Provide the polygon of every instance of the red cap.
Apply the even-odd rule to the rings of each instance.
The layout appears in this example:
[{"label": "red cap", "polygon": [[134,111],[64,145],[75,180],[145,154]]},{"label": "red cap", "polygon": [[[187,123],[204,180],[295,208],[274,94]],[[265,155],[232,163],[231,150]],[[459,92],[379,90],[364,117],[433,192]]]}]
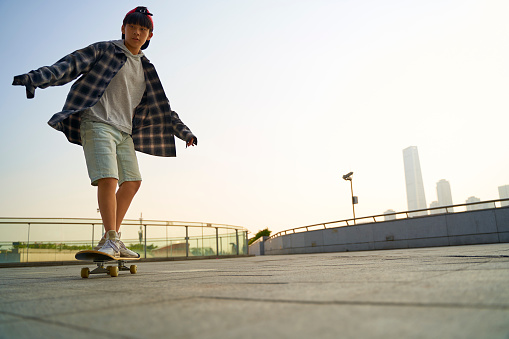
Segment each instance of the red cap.
[{"label": "red cap", "polygon": [[125,17],[126,17],[130,14],[137,12],[147,15],[147,16],[150,20],[152,24],[152,30],[154,25],[152,17],[153,15],[154,14],[150,13],[146,7],[139,6],[135,8],[127,13]]}]

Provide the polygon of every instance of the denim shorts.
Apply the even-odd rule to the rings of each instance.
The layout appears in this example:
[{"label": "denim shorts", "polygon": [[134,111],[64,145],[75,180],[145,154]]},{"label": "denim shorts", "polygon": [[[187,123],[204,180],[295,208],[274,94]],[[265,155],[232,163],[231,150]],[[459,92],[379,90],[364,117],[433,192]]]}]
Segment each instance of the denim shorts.
[{"label": "denim shorts", "polygon": [[82,121],[80,126],[82,145],[84,150],[86,162],[90,179],[93,186],[97,186],[99,179],[106,178],[114,178],[118,180],[119,187],[124,181],[142,181],[132,138],[129,134],[121,131],[110,125],[100,122],[86,121]]}]

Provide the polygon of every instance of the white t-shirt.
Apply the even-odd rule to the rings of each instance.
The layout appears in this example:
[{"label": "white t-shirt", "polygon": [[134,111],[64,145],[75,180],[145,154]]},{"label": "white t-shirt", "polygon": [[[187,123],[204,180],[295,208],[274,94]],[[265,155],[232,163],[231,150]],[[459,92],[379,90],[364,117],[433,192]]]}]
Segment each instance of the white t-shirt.
[{"label": "white t-shirt", "polygon": [[83,111],[81,117],[83,121],[96,121],[106,123],[125,133],[132,134],[132,122],[135,108],[139,105],[146,88],[144,73],[141,61],[141,57],[145,54],[141,52],[134,56],[125,45],[123,40],[111,41],[123,50],[127,58],[126,63],[112,79],[99,101],[92,107]]}]

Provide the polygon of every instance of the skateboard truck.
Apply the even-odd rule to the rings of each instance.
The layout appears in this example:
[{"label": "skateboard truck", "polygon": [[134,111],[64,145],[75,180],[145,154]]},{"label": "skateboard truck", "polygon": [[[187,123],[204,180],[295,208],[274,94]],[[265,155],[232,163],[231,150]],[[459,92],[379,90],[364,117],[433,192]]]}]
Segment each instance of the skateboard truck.
[{"label": "skateboard truck", "polygon": [[131,265],[128,267],[125,265],[126,261],[122,260],[118,260],[117,266],[105,266],[103,261],[99,262],[95,262],[97,266],[94,270],[90,271],[90,268],[82,268],[81,273],[81,278],[88,278],[90,274],[98,274],[105,273],[113,277],[117,277],[120,271],[130,271],[131,274],[137,274],[137,265]]}]

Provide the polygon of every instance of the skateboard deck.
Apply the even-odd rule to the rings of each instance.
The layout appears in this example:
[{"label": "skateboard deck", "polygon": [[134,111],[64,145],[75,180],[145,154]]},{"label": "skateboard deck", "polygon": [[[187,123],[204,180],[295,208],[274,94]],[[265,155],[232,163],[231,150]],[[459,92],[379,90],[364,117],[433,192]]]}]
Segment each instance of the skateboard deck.
[{"label": "skateboard deck", "polygon": [[[90,274],[96,274],[105,273],[113,277],[117,277],[120,270],[121,271],[130,271],[131,274],[137,274],[137,265],[130,265],[130,267],[125,266],[126,261],[133,261],[138,260],[141,258],[114,257],[105,253],[93,250],[85,250],[79,252],[75,254],[75,259],[85,261],[90,261],[94,262],[97,266],[94,270],[90,271],[91,270],[87,267],[81,269],[81,278],[88,278]],[[111,261],[116,262],[117,265],[104,267],[104,264]]]}]

